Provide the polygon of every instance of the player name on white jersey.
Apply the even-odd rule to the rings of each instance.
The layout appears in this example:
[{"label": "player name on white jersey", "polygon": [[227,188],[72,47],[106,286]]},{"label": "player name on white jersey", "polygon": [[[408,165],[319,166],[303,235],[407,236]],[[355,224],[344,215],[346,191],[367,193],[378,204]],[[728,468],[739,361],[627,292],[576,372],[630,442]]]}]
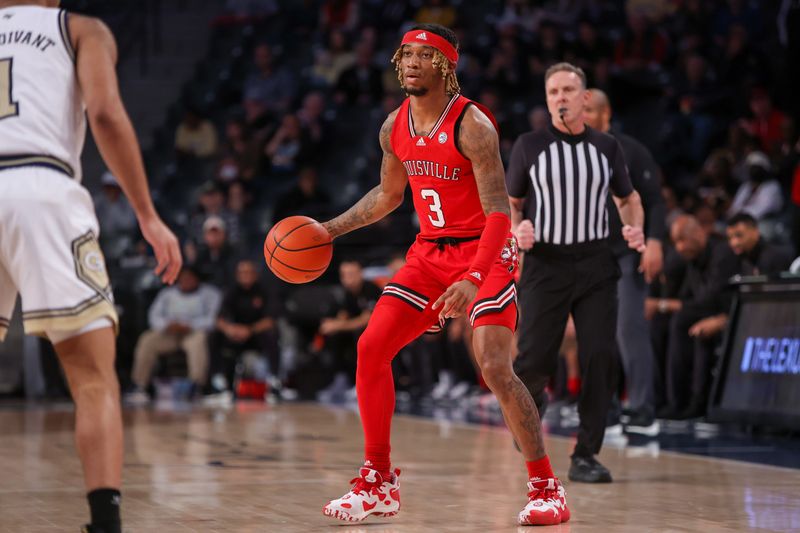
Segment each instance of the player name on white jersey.
[{"label": "player name on white jersey", "polygon": [[38,49],[44,53],[48,48],[57,44],[55,40],[43,34],[24,30],[16,30],[14,31],[0,32],[0,46],[15,44],[28,45]]},{"label": "player name on white jersey", "polygon": [[461,172],[461,167],[449,167],[433,161],[419,160],[405,160],[403,164],[409,176],[427,176],[445,180],[457,181]]}]

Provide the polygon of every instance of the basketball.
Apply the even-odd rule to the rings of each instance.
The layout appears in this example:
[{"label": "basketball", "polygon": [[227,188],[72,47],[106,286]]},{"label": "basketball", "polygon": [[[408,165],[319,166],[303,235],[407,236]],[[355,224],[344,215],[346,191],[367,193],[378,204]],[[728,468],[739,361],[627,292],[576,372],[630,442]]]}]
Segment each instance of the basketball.
[{"label": "basketball", "polygon": [[266,264],[277,277],[287,282],[297,284],[309,282],[317,278],[327,269],[332,257],[332,240],[326,229],[318,222],[310,217],[300,216],[292,216],[281,220],[273,226],[267,235],[264,245],[264,253]]}]

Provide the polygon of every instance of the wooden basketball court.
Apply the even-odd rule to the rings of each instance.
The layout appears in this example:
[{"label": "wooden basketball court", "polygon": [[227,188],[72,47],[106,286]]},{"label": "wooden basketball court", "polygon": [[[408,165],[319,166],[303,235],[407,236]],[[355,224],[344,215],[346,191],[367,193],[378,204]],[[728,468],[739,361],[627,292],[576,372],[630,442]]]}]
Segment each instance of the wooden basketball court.
[{"label": "wooden basketball court", "polygon": [[[185,407],[126,410],[126,442],[123,511],[126,532],[306,532],[313,531],[382,533],[399,532],[484,532],[527,531],[514,523],[525,502],[525,467],[505,428],[450,423],[406,416],[395,417],[393,458],[400,469],[403,507],[397,517],[352,525],[325,518],[320,509],[327,500],[344,494],[361,461],[361,432],[357,415],[348,410],[311,404],[241,404],[227,411]],[[600,458],[611,470],[616,481],[608,486],[565,482],[573,519],[551,531],[677,532],[770,530],[787,531],[800,529],[800,471],[664,452],[642,453],[641,449],[605,449]],[[81,484],[81,470],[73,446],[71,406],[0,410],[0,533],[76,532],[89,516]],[[572,439],[549,437],[547,443],[556,473],[565,479]]]}]

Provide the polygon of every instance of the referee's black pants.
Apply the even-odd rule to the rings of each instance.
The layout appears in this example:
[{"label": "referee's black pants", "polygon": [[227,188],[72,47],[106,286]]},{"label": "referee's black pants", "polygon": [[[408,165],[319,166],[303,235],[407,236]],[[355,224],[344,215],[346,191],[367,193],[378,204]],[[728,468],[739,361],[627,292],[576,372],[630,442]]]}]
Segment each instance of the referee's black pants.
[{"label": "referee's black pants", "polygon": [[620,275],[619,265],[607,244],[606,240],[562,246],[539,243],[525,256],[518,294],[521,318],[519,326],[519,355],[514,363],[514,370],[530,391],[540,411],[545,399],[544,388],[556,371],[558,355],[568,317],[572,313],[576,330],[582,376],[582,387],[578,402],[580,421],[575,456],[590,457],[600,452],[606,425],[606,417],[617,382],[617,351],[615,338],[617,315],[617,280]]}]

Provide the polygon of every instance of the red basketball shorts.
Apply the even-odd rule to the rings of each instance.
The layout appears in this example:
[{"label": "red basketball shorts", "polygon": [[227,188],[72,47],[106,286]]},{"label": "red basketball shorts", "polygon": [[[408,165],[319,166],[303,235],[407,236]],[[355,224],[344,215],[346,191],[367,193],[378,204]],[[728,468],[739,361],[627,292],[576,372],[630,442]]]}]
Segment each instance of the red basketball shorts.
[{"label": "red basketball shorts", "polygon": [[[441,308],[434,310],[430,308],[446,289],[461,278],[467,272],[478,249],[478,240],[442,245],[418,238],[407,253],[406,263],[386,285],[375,310],[379,312],[382,306],[389,305],[393,307],[402,306],[411,313],[402,312],[402,324],[398,323],[396,327],[413,327],[425,332],[435,332],[442,328],[438,318]],[[516,243],[510,235],[507,243],[479,290],[475,299],[466,310],[471,326],[500,325],[515,331],[517,320],[516,290],[514,276],[518,268]]]}]

